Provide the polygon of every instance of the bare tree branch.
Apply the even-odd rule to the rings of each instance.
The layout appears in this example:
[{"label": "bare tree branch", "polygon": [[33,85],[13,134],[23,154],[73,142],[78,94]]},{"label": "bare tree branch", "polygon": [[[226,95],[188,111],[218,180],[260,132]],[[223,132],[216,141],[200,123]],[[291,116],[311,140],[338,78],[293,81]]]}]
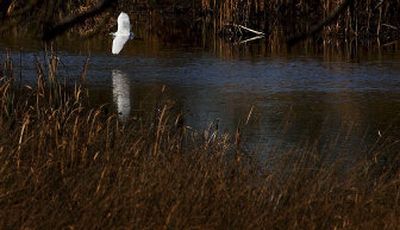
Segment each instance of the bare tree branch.
[{"label": "bare tree branch", "polygon": [[2,18],[6,15],[8,8],[11,4],[11,0],[4,0],[2,1],[0,0],[0,18]]},{"label": "bare tree branch", "polygon": [[44,29],[42,39],[47,41],[53,39],[66,31],[76,25],[82,24],[86,19],[93,17],[103,12],[113,4],[111,3],[117,2],[114,0],[101,0],[98,4],[89,10],[85,12],[73,15],[68,16],[65,18],[60,22],[55,25],[48,25],[44,27]]},{"label": "bare tree branch", "polygon": [[308,37],[313,35],[319,32],[327,25],[331,23],[339,17],[347,8],[348,7],[352,4],[353,0],[344,0],[342,4],[337,7],[327,18],[315,26],[311,27],[312,28],[308,31],[298,34],[295,35],[287,39],[287,43],[289,47],[307,38]]}]

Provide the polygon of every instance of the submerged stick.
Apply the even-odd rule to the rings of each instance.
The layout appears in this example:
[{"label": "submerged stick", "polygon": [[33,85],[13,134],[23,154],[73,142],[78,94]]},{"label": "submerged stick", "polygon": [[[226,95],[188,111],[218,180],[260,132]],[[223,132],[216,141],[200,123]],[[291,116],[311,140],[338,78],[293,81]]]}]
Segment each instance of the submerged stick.
[{"label": "submerged stick", "polygon": [[242,25],[234,24],[232,24],[232,26],[242,29],[243,29],[250,32],[255,34],[264,36],[266,34],[263,32],[257,31],[250,28],[246,27]]}]

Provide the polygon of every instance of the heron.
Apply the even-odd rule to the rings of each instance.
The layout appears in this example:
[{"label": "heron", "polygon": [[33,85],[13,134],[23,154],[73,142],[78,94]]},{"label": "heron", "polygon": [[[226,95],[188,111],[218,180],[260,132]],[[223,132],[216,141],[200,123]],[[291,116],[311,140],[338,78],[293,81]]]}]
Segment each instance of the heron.
[{"label": "heron", "polygon": [[117,31],[115,32],[109,33],[114,37],[112,47],[112,54],[116,54],[115,55],[119,54],[122,49],[127,41],[134,38],[134,33],[130,32],[131,28],[129,16],[125,13],[121,12],[118,17],[117,21],[118,27]]}]

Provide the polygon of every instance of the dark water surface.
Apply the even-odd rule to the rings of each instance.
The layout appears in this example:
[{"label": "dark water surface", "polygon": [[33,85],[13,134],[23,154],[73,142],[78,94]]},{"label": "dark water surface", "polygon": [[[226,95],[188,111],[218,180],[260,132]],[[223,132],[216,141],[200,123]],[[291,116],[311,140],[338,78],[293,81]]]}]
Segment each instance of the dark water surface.
[{"label": "dark water surface", "polygon": [[[167,45],[149,41],[129,41],[119,56],[110,55],[111,38],[102,40],[84,41],[66,39],[59,41],[58,49],[61,60],[60,75],[72,78],[80,73],[86,57],[90,54],[89,76],[90,94],[95,104],[112,103],[122,118],[140,112],[152,112],[163,85],[167,87],[165,93],[184,112],[186,125],[201,130],[218,121],[220,130],[234,131],[239,125],[249,146],[263,149],[271,144],[280,143],[284,146],[292,146],[305,142],[317,142],[321,147],[339,139],[347,144],[342,147],[355,152],[372,146],[379,137],[378,132],[383,135],[391,135],[399,137],[400,95],[400,51],[387,51],[362,54],[356,61],[337,54],[311,55],[302,50],[288,54],[272,55],[267,52],[262,42],[244,45],[211,47],[192,46],[183,44]],[[41,43],[8,41],[0,40],[3,59],[5,47],[12,48],[14,60],[25,81],[31,81],[35,75],[33,62],[35,58],[44,59]],[[247,125],[243,125],[251,109],[252,115]]]}]

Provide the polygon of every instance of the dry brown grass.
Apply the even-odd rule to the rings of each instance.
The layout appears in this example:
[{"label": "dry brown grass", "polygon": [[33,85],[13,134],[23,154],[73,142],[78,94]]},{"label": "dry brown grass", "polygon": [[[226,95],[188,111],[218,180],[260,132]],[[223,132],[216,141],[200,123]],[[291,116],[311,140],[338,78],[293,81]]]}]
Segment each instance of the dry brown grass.
[{"label": "dry brown grass", "polygon": [[223,135],[210,142],[207,136],[187,130],[181,119],[170,115],[170,104],[161,102],[154,115],[129,120],[122,124],[115,115],[106,113],[102,108],[91,108],[87,106],[85,89],[81,87],[68,87],[48,78],[49,74],[44,72],[38,62],[38,79],[35,86],[18,89],[12,74],[12,62],[8,59],[2,61],[0,89],[0,225],[4,228],[71,228],[88,229],[97,228],[180,229],[187,228],[220,229],[293,229],[376,228],[396,229],[400,224],[400,171],[399,139],[383,139],[373,147],[365,158],[346,165],[342,159],[325,161],[323,155],[312,146],[302,146],[269,160],[263,165],[241,150],[230,135]]},{"label": "dry brown grass", "polygon": [[[242,1],[222,0],[190,0],[171,1],[137,0],[133,1],[121,0],[107,11],[98,16],[86,20],[84,24],[73,28],[72,31],[84,36],[92,36],[99,33],[106,34],[115,26],[115,18],[120,11],[127,11],[132,17],[133,21],[140,19],[140,26],[159,34],[165,34],[166,27],[158,22],[168,21],[171,17],[181,21],[185,20],[184,26],[190,28],[200,34],[205,30],[209,30],[211,37],[221,31],[228,24],[234,23],[244,25],[267,33],[272,38],[271,43],[275,38],[276,30],[281,31],[287,38],[300,32],[305,32],[327,18],[343,1],[339,0],[308,1],[300,0],[273,0],[269,1],[261,0],[246,0]],[[400,38],[400,22],[399,18],[400,4],[399,0],[359,0],[354,2],[339,18],[325,27],[320,35],[314,39],[321,43],[321,39],[326,43],[332,43],[338,40],[343,42],[344,39],[354,39],[358,41],[371,42],[379,38],[383,44],[395,41]],[[33,0],[27,1],[15,0],[3,5],[4,9],[0,9],[0,34],[12,29],[23,33],[35,29],[37,34],[43,33],[42,28],[60,21],[72,13],[78,13],[85,12],[100,2],[99,0],[81,1],[74,0],[64,1],[41,1]],[[183,23],[176,23],[177,28]]]},{"label": "dry brown grass", "polygon": [[[343,1],[339,0],[308,1],[298,0],[273,0],[269,1],[259,0],[246,0],[242,1],[222,0],[201,0],[201,8],[216,31],[224,31],[224,27],[232,23],[244,25],[263,31],[268,34],[269,42],[273,43],[275,39],[281,40],[281,38],[273,35],[280,32],[287,38],[299,33],[304,33],[328,18]],[[400,12],[400,1],[363,0],[353,1],[350,5],[338,18],[328,25],[324,27],[319,36],[315,36],[313,39],[321,44],[322,42],[330,44],[339,41],[343,43],[345,39],[350,40],[355,40],[360,43],[373,42],[377,39],[383,44],[395,41],[400,38],[400,24],[398,12]]]}]

